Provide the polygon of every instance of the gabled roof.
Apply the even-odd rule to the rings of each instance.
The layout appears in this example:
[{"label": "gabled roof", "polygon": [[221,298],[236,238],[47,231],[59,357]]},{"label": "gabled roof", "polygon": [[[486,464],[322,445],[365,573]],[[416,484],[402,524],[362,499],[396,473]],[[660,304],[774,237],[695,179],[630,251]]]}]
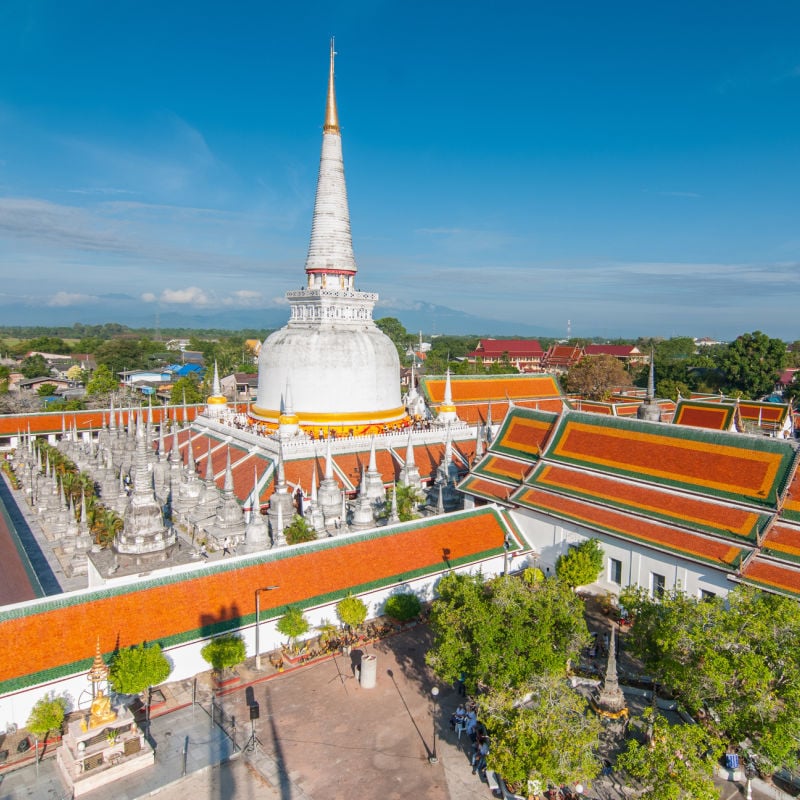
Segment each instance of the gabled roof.
[{"label": "gabled roof", "polygon": [[544,353],[539,341],[535,339],[488,339],[480,339],[475,350],[469,353],[468,356],[479,357],[501,357],[505,352],[510,358],[527,356],[538,357]]},{"label": "gabled roof", "polygon": [[747,503],[773,507],[788,478],[795,451],[788,445],[778,440],[732,434],[727,435],[698,429],[617,418],[606,418],[569,411],[556,430],[547,450],[547,459],[672,487]]},{"label": "gabled roof", "polygon": [[511,409],[491,447],[458,488],[477,497],[572,522],[592,530],[715,566],[737,580],[800,596],[800,454],[786,440],[662,424],[564,409],[560,415]]}]

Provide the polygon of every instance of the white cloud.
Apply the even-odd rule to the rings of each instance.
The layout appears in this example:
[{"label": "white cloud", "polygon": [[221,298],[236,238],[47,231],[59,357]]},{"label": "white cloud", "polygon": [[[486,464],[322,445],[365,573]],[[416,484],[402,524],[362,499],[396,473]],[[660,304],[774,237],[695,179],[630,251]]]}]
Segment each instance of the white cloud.
[{"label": "white cloud", "polygon": [[168,304],[179,304],[201,306],[206,306],[211,305],[212,301],[208,294],[202,289],[198,287],[186,287],[186,288],[174,290],[170,289],[165,289],[162,293],[160,298],[161,302]]},{"label": "white cloud", "polygon": [[66,291],[60,291],[48,299],[47,305],[51,307],[65,307],[84,304],[99,300],[96,296],[86,294],[65,292]]},{"label": "white cloud", "polygon": [[156,295],[150,292],[146,292],[141,295],[141,300],[148,303],[156,302],[157,298]]}]

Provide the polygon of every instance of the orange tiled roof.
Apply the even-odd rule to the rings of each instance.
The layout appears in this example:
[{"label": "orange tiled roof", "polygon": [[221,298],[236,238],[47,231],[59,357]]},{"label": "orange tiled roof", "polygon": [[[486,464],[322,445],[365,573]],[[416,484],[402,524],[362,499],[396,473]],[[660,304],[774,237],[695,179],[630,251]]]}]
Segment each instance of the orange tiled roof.
[{"label": "orange tiled roof", "polygon": [[537,458],[556,426],[558,419],[556,414],[544,412],[535,412],[516,408],[513,413],[507,416],[497,436],[491,446],[492,451],[503,452],[510,455],[528,459]]},{"label": "orange tiled roof", "polygon": [[255,604],[254,587],[270,584],[280,587],[262,597],[262,616],[277,616],[291,603],[317,604],[361,589],[441,570],[445,550],[450,564],[457,565],[500,552],[508,529],[496,509],[484,508],[470,512],[343,539],[321,541],[301,549],[287,548],[274,551],[254,562],[219,562],[199,569],[197,573],[167,576],[138,585],[127,585],[38,601],[0,612],[0,638],[15,645],[0,649],[0,691],[7,691],[16,684],[32,685],[53,677],[48,670],[71,674],[90,662],[98,637],[104,652],[150,640],[169,644],[196,639],[254,620]]},{"label": "orange tiled roof", "polygon": [[473,471],[484,476],[508,483],[519,484],[531,468],[530,462],[521,462],[489,452],[474,469]]},{"label": "orange tiled roof", "polygon": [[729,430],[733,420],[734,410],[732,406],[715,403],[711,404],[692,400],[681,400],[678,404],[672,420],[674,424],[723,431]]},{"label": "orange tiled roof", "polygon": [[779,425],[785,422],[789,412],[789,408],[788,404],[782,404],[765,402],[749,401],[740,401],[738,405],[739,416],[743,419],[761,424],[766,424]]},{"label": "orange tiled roof", "polygon": [[784,557],[796,561],[800,561],[800,528],[790,525],[780,523],[776,523],[769,530],[761,545],[765,551],[773,554],[779,557]]},{"label": "orange tiled roof", "polygon": [[468,476],[459,485],[459,489],[473,495],[479,496],[491,501],[507,504],[512,491],[510,487],[506,485],[497,483],[477,476],[473,473]]},{"label": "orange tiled roof", "polygon": [[795,566],[780,563],[767,559],[757,557],[748,563],[742,573],[743,582],[755,585],[772,591],[776,591],[800,598],[800,570]]},{"label": "orange tiled roof", "polygon": [[554,460],[701,492],[766,505],[776,502],[779,489],[786,478],[792,461],[791,449],[774,440],[736,436],[714,435],[678,426],[654,426],[630,420],[607,419],[571,412],[557,429],[547,451],[548,458]]},{"label": "orange tiled roof", "polygon": [[[30,425],[31,434],[58,433],[62,432],[62,418],[65,422],[68,430],[77,425],[78,430],[97,430],[102,427],[104,414],[108,418],[108,410],[99,410],[52,412],[0,415],[0,436],[13,436],[19,433],[26,433]],[[152,410],[154,420],[158,425],[166,414],[169,419],[174,419],[177,412],[182,421],[183,407],[170,406],[165,410],[163,406],[154,406]],[[191,420],[204,410],[205,406],[187,406],[188,418]],[[123,409],[123,419],[128,425],[129,410]],[[145,413],[149,415],[149,409],[145,409]],[[115,410],[115,414],[119,414],[119,410]]]},{"label": "orange tiled roof", "polygon": [[661,549],[709,562],[720,568],[733,569],[739,565],[747,552],[744,548],[738,545],[676,528],[670,525],[634,516],[628,513],[607,508],[592,503],[524,486],[514,497],[515,502],[533,509],[547,512],[609,533],[622,535]]},{"label": "orange tiled roof", "polygon": [[782,509],[782,515],[789,519],[800,522],[800,467],[794,473],[783,500]]},{"label": "orange tiled roof", "polygon": [[552,464],[542,464],[529,479],[529,483],[539,488],[609,505],[636,513],[654,517],[680,525],[721,535],[748,539],[755,543],[757,532],[765,527],[769,516],[719,501],[711,501],[690,496],[678,496],[663,489],[595,473]]},{"label": "orange tiled roof", "polygon": [[[515,400],[560,397],[561,392],[554,376],[545,374],[520,374],[522,375],[484,376],[473,376],[451,375],[451,387],[452,397],[455,404],[480,401],[504,401],[508,398]],[[446,381],[445,377],[423,377],[420,382],[420,387],[427,400],[434,405],[443,402]]]}]

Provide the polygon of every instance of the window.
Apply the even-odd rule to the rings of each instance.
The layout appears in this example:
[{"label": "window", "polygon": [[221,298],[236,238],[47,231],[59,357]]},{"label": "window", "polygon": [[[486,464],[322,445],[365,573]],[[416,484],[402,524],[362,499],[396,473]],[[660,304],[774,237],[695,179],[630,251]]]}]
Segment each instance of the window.
[{"label": "window", "polygon": [[609,570],[609,581],[621,585],[622,581],[622,563],[619,559],[609,558],[608,566]]},{"label": "window", "polygon": [[703,601],[710,601],[716,597],[716,593],[707,590],[701,589],[700,592],[700,599]]},{"label": "window", "polygon": [[663,596],[665,589],[665,576],[655,573],[651,573],[651,596],[657,600]]}]

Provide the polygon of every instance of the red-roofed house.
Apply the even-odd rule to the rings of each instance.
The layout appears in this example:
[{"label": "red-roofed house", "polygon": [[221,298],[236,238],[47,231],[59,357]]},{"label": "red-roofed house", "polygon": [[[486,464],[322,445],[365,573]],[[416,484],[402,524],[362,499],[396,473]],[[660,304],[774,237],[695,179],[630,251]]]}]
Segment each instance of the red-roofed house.
[{"label": "red-roofed house", "polygon": [[486,365],[507,363],[523,372],[536,372],[541,371],[541,364],[544,352],[538,340],[532,339],[480,339],[475,349],[466,355],[469,363],[480,363]]},{"label": "red-roofed house", "polygon": [[611,355],[626,364],[645,364],[649,363],[649,355],[640,351],[638,347],[631,345],[591,344],[584,347],[584,355],[589,356]]}]

